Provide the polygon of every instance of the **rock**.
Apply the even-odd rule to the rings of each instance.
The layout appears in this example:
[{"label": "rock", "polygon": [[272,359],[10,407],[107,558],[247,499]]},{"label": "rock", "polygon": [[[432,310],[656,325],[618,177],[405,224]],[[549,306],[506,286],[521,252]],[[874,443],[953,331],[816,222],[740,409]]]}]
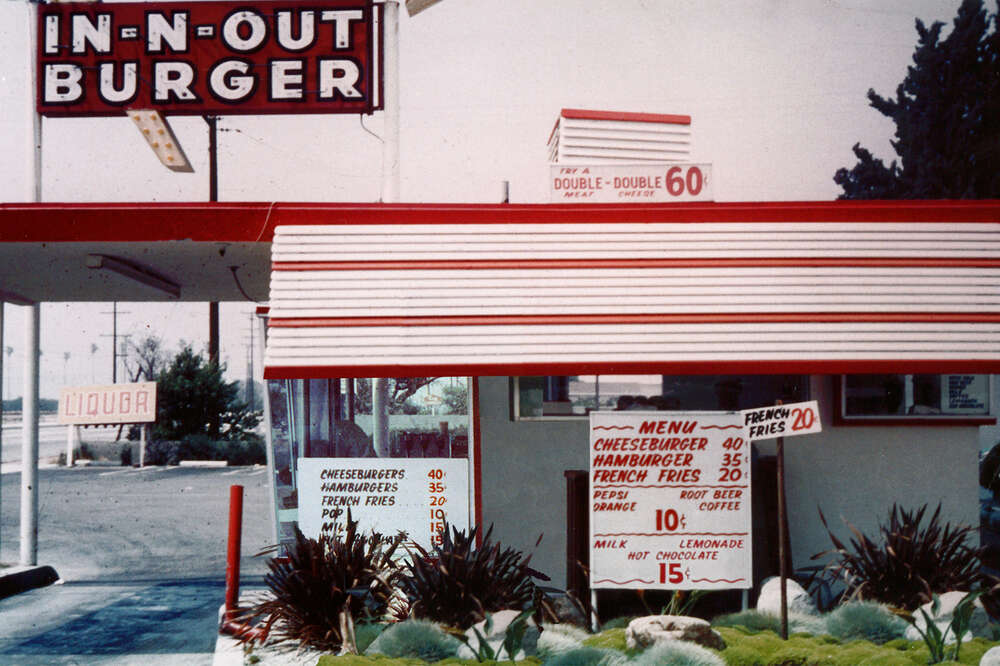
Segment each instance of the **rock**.
[{"label": "rock", "polygon": [[[787,606],[789,614],[809,615],[818,616],[819,612],[812,598],[806,590],[794,580],[788,579],[786,583]],[[780,616],[781,612],[781,602],[780,598],[781,588],[779,577],[770,577],[764,581],[761,587],[756,607],[757,612]]]},{"label": "rock", "polygon": [[978,666],[1000,666],[1000,646],[996,646],[991,648],[983,654]]},{"label": "rock", "polygon": [[[924,630],[927,625],[921,610],[925,611],[942,633],[947,644],[952,644],[956,642],[956,638],[950,628],[955,608],[967,593],[962,591],[950,591],[939,595],[939,609],[936,615],[932,613],[933,602],[926,603],[913,613],[916,626],[908,626],[904,637],[908,640],[920,641],[922,638],[917,628]],[[978,636],[988,636],[992,634],[990,618],[980,600],[976,599],[968,631],[962,637],[963,642]]]},{"label": "rock", "polygon": [[529,617],[527,621],[528,626],[523,638],[521,648],[515,655],[507,655],[503,644],[506,637],[508,628],[521,612],[517,610],[501,610],[491,614],[492,625],[490,633],[485,632],[486,620],[481,621],[466,631],[468,642],[459,648],[457,656],[464,659],[472,659],[476,658],[475,650],[480,646],[480,640],[475,631],[479,632],[494,651],[497,659],[514,660],[522,660],[527,656],[535,653],[540,631],[533,618]]},{"label": "rock", "polygon": [[656,643],[678,640],[693,642],[705,647],[722,650],[727,646],[720,634],[711,629],[710,623],[699,618],[670,615],[655,615],[635,619],[630,622],[626,630],[627,646],[631,649],[646,648]]}]

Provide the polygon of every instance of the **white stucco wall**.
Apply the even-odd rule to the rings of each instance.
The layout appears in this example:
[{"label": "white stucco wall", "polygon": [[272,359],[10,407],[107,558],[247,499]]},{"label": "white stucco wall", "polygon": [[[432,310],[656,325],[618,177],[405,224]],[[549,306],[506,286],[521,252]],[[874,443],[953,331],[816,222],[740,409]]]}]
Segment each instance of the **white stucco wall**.
[{"label": "white stucco wall", "polygon": [[[843,540],[850,536],[841,516],[872,536],[894,501],[907,509],[942,502],[944,519],[978,526],[978,470],[979,428],[971,426],[915,427],[836,427],[832,426],[833,377],[814,377],[811,396],[821,402],[824,432],[785,440],[789,521],[794,567],[808,566],[812,555],[831,546],[816,509],[822,508],[832,528]],[[485,524],[495,523],[494,533],[503,543],[534,553],[532,565],[551,576],[553,586],[565,586],[566,486],[563,471],[588,468],[588,421],[512,421],[507,377],[485,377],[479,379],[482,438],[482,499]],[[759,447],[762,454],[773,455],[773,442],[765,442]],[[533,549],[538,534],[545,534],[541,546]]]}]

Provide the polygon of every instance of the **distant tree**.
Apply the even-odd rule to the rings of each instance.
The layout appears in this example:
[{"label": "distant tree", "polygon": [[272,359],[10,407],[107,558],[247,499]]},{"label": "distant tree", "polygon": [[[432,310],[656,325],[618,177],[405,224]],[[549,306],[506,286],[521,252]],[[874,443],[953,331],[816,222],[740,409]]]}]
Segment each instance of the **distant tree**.
[{"label": "distant tree", "polygon": [[144,381],[155,381],[162,368],[166,365],[168,356],[161,338],[151,335],[141,338],[138,343],[128,342],[133,353],[126,358],[125,365],[127,374],[131,382]]},{"label": "distant tree", "polygon": [[463,381],[454,385],[445,386],[442,391],[442,396],[445,407],[445,413],[450,414],[468,414],[468,388],[465,382]]},{"label": "distant tree", "polygon": [[908,72],[892,99],[882,97],[870,89],[867,95],[871,106],[894,122],[897,127],[892,145],[899,158],[887,165],[858,143],[852,147],[858,161],[852,169],[840,168],[833,179],[843,190],[842,199],[883,199],[1000,198],[1000,36],[997,29],[997,12],[988,15],[982,0],[963,0],[948,36],[941,40],[943,22],[936,22],[928,28],[919,18],[915,21],[918,40]]},{"label": "distant tree", "polygon": [[186,343],[157,378],[157,420],[153,428],[153,439],[179,440],[192,435],[204,435],[215,440],[225,439],[230,440],[243,439],[259,422],[259,414],[248,409],[246,404],[238,400],[239,388],[237,382],[226,382],[223,377],[224,367],[208,361],[200,354],[196,354]]},{"label": "distant tree", "polygon": [[[419,389],[434,381],[437,377],[414,377],[410,378],[389,378],[389,414],[414,414],[419,412],[419,407],[409,402]],[[368,414],[372,413],[371,388],[371,380],[366,378],[355,379],[355,408],[357,413]]]}]

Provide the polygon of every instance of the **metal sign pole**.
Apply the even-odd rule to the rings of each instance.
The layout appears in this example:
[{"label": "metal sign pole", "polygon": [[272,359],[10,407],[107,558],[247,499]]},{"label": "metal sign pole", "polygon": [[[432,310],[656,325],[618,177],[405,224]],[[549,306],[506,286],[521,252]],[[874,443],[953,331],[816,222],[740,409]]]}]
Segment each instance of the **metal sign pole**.
[{"label": "metal sign pole", "polygon": [[[784,466],[784,437],[778,437],[776,446],[778,509],[778,526],[779,542],[778,549],[779,555],[781,623],[781,638],[787,640],[788,633],[787,579],[788,575],[788,554],[786,546],[788,535],[788,528],[786,506]],[[781,405],[783,401],[777,400],[776,405]]]}]

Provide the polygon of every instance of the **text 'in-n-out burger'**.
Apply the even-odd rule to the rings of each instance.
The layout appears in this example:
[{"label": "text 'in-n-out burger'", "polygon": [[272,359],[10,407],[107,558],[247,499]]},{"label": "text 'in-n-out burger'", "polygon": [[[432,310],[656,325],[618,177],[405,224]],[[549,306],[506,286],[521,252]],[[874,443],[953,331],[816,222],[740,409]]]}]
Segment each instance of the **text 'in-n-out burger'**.
[{"label": "text 'in-n-out burger'", "polygon": [[288,1],[247,4],[230,2],[146,3],[84,3],[44,5],[39,13],[38,72],[37,110],[46,115],[119,115],[127,108],[148,108],[176,114],[228,113],[367,113],[379,107],[374,7],[370,0],[323,0],[307,6]]}]

